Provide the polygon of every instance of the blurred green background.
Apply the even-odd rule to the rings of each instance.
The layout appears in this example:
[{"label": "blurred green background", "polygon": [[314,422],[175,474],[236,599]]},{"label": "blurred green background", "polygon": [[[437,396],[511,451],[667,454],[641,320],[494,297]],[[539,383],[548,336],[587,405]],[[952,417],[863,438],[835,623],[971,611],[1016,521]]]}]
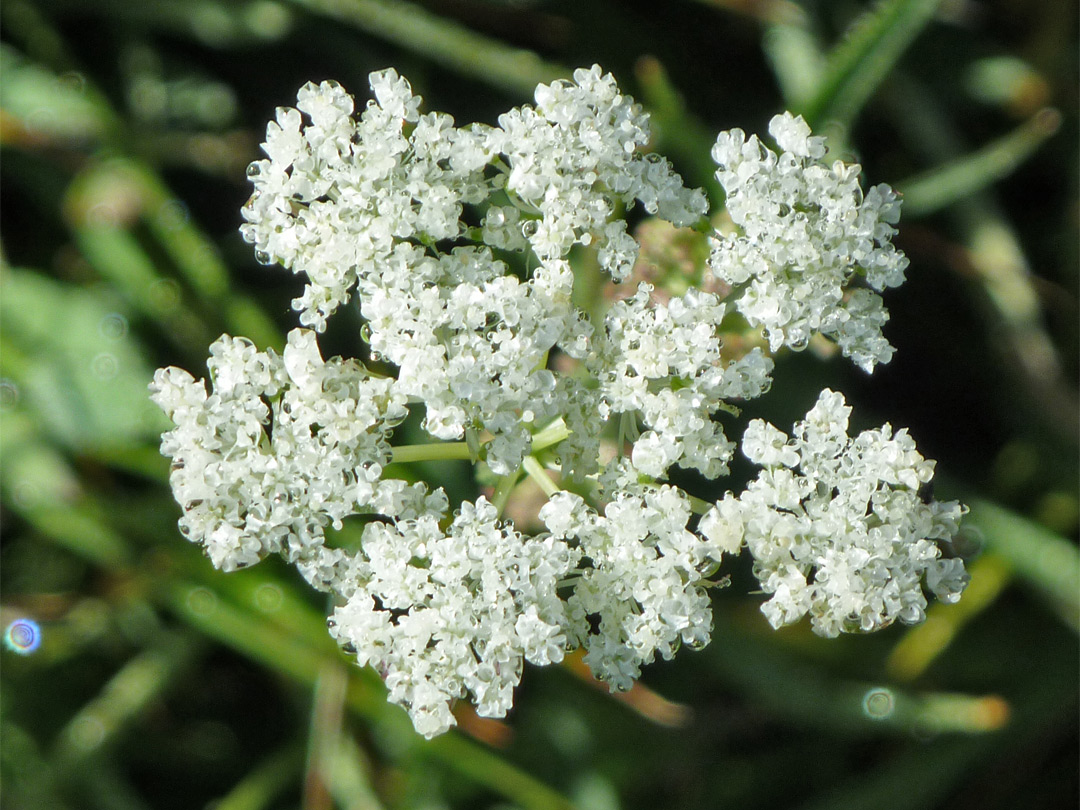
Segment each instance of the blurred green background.
[{"label": "blurred green background", "polygon": [[[0,7],[0,452],[2,625],[27,616],[41,625],[44,643],[31,655],[0,652],[0,804],[4,809],[535,808],[908,808],[1075,808],[1078,800],[1078,363],[1077,4],[1010,0],[805,0],[632,0],[5,0]],[[691,183],[714,189],[707,149],[720,128],[762,132],[775,111],[801,112],[874,182],[889,182],[906,194],[899,244],[912,260],[907,286],[886,295],[895,360],[869,378],[837,359],[786,356],[757,414],[789,426],[828,384],[854,401],[858,426],[908,425],[924,453],[940,461],[936,495],[972,505],[961,541],[974,578],[958,606],[934,606],[925,625],[826,642],[802,625],[773,633],[759,613],[748,570],[732,566],[733,586],[717,594],[713,645],[648,668],[640,687],[615,699],[571,666],[528,669],[507,722],[482,721],[461,708],[459,730],[428,743],[414,734],[402,710],[386,705],[377,676],[349,664],[324,631],[325,605],[288,568],[271,563],[223,576],[180,537],[157,441],[166,421],[146,399],[153,368],[174,363],[202,376],[208,343],[225,330],[280,348],[302,282],[281,269],[259,267],[236,231],[249,189],[244,176],[276,106],[291,104],[304,81],[336,78],[363,102],[368,71],[394,65],[433,108],[492,124],[499,112],[530,99],[533,86],[597,61],[654,114],[655,142]],[[341,314],[323,341],[324,354],[357,352],[356,322]],[[477,493],[465,469],[430,470],[454,476],[456,498]]]}]

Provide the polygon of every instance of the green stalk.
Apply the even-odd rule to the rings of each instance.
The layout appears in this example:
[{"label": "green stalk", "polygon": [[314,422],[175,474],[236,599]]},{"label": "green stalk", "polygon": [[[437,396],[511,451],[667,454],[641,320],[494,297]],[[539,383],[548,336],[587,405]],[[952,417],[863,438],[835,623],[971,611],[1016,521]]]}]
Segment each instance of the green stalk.
[{"label": "green stalk", "polygon": [[492,503],[495,507],[499,516],[501,517],[507,502],[519,479],[521,469],[520,467],[512,473],[500,477],[492,497]]},{"label": "green stalk", "polygon": [[524,460],[522,465],[525,471],[532,480],[538,485],[548,498],[552,497],[556,493],[562,490],[547,474],[540,462],[533,456],[527,456]]},{"label": "green stalk", "polygon": [[825,121],[835,121],[848,128],[909,46],[933,17],[942,0],[887,0],[857,20],[847,37],[829,53],[818,90],[800,111],[811,125],[817,127]]},{"label": "green stalk", "polygon": [[303,753],[301,747],[293,742],[285,747],[266,758],[235,785],[232,790],[213,806],[218,810],[264,810],[295,781],[303,764]]},{"label": "green stalk", "polygon": [[544,428],[536,433],[532,437],[532,448],[533,452],[538,452],[558,444],[570,436],[571,432],[561,416]]},{"label": "green stalk", "polygon": [[472,452],[467,442],[439,442],[392,447],[392,463],[405,463],[423,461],[448,460],[473,460]]}]

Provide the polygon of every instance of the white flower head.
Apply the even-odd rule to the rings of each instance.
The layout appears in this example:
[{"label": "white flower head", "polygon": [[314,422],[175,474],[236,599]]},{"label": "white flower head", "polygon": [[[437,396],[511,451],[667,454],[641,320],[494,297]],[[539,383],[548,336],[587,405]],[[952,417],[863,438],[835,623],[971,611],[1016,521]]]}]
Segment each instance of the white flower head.
[{"label": "white flower head", "polygon": [[[713,480],[725,475],[737,448],[721,423],[770,388],[774,351],[825,334],[866,371],[892,355],[880,330],[888,317],[878,292],[902,282],[906,259],[891,245],[900,203],[887,185],[861,191],[858,166],[825,163],[825,145],[801,118],[781,114],[769,124],[778,152],[736,129],[719,135],[713,150],[735,232],[714,237],[708,265],[721,284],[697,288],[692,257],[680,263],[693,276],[649,275],[638,266],[639,245],[621,212],[636,206],[679,227],[705,227],[706,195],[686,186],[665,157],[649,152],[649,116],[597,65],[536,89],[534,101],[501,115],[497,126],[457,125],[448,114],[424,112],[408,81],[391,68],[370,74],[371,100],[358,106],[337,82],[307,83],[267,126],[263,158],[247,169],[254,188],[240,231],[261,264],[278,263],[305,279],[294,305],[300,321],[280,354],[226,334],[210,346],[209,382],[172,367],[156,373],[151,395],[176,426],[161,439],[184,535],[204,548],[216,566],[230,572],[277,553],[337,604],[327,626],[360,666],[373,666],[421,735],[432,738],[454,726],[453,701],[471,699],[482,716],[504,717],[526,664],[549,665],[578,647],[591,670],[615,689],[629,689],[646,663],[710,641],[713,574],[727,557],[748,549],[767,599],[762,609],[775,627],[806,617],[824,636],[922,619],[928,593],[955,602],[967,581],[963,562],[945,553],[965,509],[921,496],[935,471],[904,429],[848,433],[850,409],[841,395],[827,390],[791,434],[753,419],[742,436],[742,453],[763,469],[745,490],[707,505],[668,480],[675,466]],[[400,462],[467,457],[500,478],[492,496],[462,503],[452,516],[445,492],[396,477]],[[656,279],[595,313],[579,309],[582,248],[616,283],[635,275]],[[351,298],[363,323],[364,362],[321,356],[317,339],[331,315]],[[524,469],[549,497],[538,513],[546,531],[529,534],[503,516]],[[392,449],[393,431],[411,414],[429,441]],[[326,541],[356,515],[368,516],[356,543]]]},{"label": "white flower head", "polygon": [[717,177],[727,193],[727,209],[738,231],[716,237],[709,265],[717,279],[742,288],[734,306],[754,325],[762,327],[773,351],[785,346],[802,350],[816,331],[838,342],[842,353],[868,372],[891,357],[892,349],[880,333],[887,316],[877,293],[902,283],[908,259],[890,243],[899,214],[899,198],[886,186],[875,186],[864,194],[858,180],[860,167],[839,162],[825,164],[823,139],[812,137],[806,122],[787,113],[773,117],[769,130],[782,150],[778,154],[738,129],[719,135],[712,154],[719,166]]},{"label": "white flower head", "polygon": [[[322,536],[327,525],[340,526],[346,516],[388,507],[401,509],[396,516],[445,507],[444,496],[428,497],[419,484],[407,489],[404,482],[379,478],[390,456],[389,433],[406,416],[405,398],[395,390],[393,380],[373,378],[356,361],[322,360],[312,331],[292,330],[283,355],[258,351],[248,340],[223,336],[211,346],[210,370],[214,389],[176,368],[159,370],[151,387],[153,399],[176,425],[162,437],[162,453],[174,460],[170,477],[175,496],[183,509],[181,533],[204,548],[216,566],[227,571],[252,565],[271,552],[314,571],[327,564]],[[347,563],[340,555],[332,555],[331,568]]]},{"label": "white flower head", "polygon": [[383,676],[390,691],[390,700],[407,708],[418,732],[430,738],[456,724],[450,711],[450,702],[471,694],[481,716],[503,717],[511,706],[513,689],[520,679],[524,660],[543,665],[562,660],[567,640],[566,606],[556,591],[559,581],[576,565],[579,555],[559,539],[526,537],[499,522],[495,508],[482,497],[473,504],[466,503],[444,534],[433,515],[394,524],[369,523],[356,566],[363,581],[345,605],[336,609],[330,621],[332,635],[355,651],[359,665],[373,665]]},{"label": "white flower head", "polygon": [[898,620],[911,624],[925,618],[924,585],[946,603],[957,600],[968,579],[961,559],[943,559],[941,542],[951,538],[965,509],[955,502],[943,503],[922,498],[919,490],[932,479],[933,463],[920,456],[906,431],[893,432],[888,425],[849,438],[847,431],[848,408],[841,395],[826,389],[804,421],[796,425],[791,438],[760,420],[753,421],[744,436],[743,452],[766,468],[735,501],[730,495],[709,513],[701,531],[716,543],[729,543],[739,528],[755,561],[755,574],[771,597],[761,608],[774,626],[791,623],[809,613],[814,631],[830,637],[844,631],[872,631]]}]

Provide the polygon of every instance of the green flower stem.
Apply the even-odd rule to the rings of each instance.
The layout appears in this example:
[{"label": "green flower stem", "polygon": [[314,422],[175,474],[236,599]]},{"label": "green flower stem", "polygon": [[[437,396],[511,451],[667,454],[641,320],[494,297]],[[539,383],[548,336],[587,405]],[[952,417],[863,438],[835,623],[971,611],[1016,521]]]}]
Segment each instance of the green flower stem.
[{"label": "green flower stem", "polygon": [[[83,706],[59,733],[54,753],[64,769],[72,769],[129,730],[150,704],[159,698],[193,660],[201,646],[198,641],[177,633],[162,633],[154,646],[133,657],[107,682],[98,695]],[[83,730],[88,727],[99,730],[91,742]]]},{"label": "green flower stem", "polygon": [[404,445],[392,448],[391,462],[396,463],[404,463],[422,461],[445,460],[470,460],[474,458],[467,442],[444,442],[408,445]]},{"label": "green flower stem", "polygon": [[571,435],[571,431],[566,425],[562,417],[560,417],[532,436],[532,448],[533,452],[538,452],[561,442]]},{"label": "green flower stem", "polygon": [[302,747],[291,742],[285,748],[270,755],[240,780],[215,806],[217,810],[256,810],[270,806],[275,798],[286,791],[299,775],[304,762],[304,753]]},{"label": "green flower stem", "polygon": [[886,0],[865,13],[851,29],[851,33],[828,53],[816,92],[797,112],[801,112],[813,128],[830,119],[848,128],[913,41],[932,20],[943,0]]},{"label": "green flower stem", "polygon": [[512,473],[500,477],[494,491],[491,502],[495,507],[499,516],[501,517],[507,502],[517,483],[522,469],[520,467]]},{"label": "green flower stem", "polygon": [[533,456],[529,456],[524,459],[522,466],[528,475],[544,492],[547,497],[550,498],[561,489],[547,474],[540,462]]}]

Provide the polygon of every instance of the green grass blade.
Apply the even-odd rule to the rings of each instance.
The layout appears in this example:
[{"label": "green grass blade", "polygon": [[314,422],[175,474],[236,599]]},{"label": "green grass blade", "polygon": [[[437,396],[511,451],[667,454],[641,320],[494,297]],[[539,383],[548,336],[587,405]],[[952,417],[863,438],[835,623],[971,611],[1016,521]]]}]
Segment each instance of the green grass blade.
[{"label": "green grass blade", "polygon": [[896,184],[896,189],[904,195],[903,210],[905,217],[929,215],[989,186],[995,182],[1008,176],[1049,138],[1059,130],[1062,115],[1055,109],[1048,108],[1041,111],[1012,132],[974,152],[965,155],[957,160]]},{"label": "green grass blade", "polygon": [[568,76],[571,72],[563,67],[543,60],[532,51],[511,46],[473,31],[457,22],[435,15],[418,5],[402,0],[291,0],[294,4],[315,13],[345,22],[445,67],[515,95],[531,97],[537,84]]},{"label": "green grass blade", "polygon": [[687,185],[704,187],[711,201],[715,205],[723,201],[723,192],[715,178],[716,166],[709,154],[717,136],[688,111],[685,101],[671,81],[661,62],[653,57],[643,57],[635,64],[635,74],[642,91],[642,99],[649,109],[657,151],[674,159],[679,165],[687,167]]},{"label": "green grass blade", "polygon": [[[167,584],[158,583],[157,592],[174,612],[201,632],[276,671],[311,686],[316,682],[324,666],[339,665],[340,655],[327,634],[325,644],[312,645],[309,640],[285,634],[258,617],[227,602],[205,587],[177,580]],[[553,789],[474,742],[452,732],[427,743],[415,734],[404,713],[387,703],[381,689],[370,682],[371,672],[351,672],[347,693],[347,703],[353,711],[400,738],[402,747],[430,756],[466,777],[503,795],[529,810],[572,810],[572,804]]]},{"label": "green grass blade", "polygon": [[980,499],[970,499],[970,513],[965,519],[965,525],[974,527],[982,533],[988,546],[1011,566],[1018,576],[1032,585],[1048,599],[1069,626],[1080,632],[1080,552],[1074,544],[1042,526],[994,503]]},{"label": "green grass blade", "polygon": [[827,121],[835,121],[848,128],[907,48],[930,21],[942,0],[886,0],[858,20],[843,41],[828,55],[822,78],[817,91],[800,111],[813,127]]},{"label": "green grass blade", "polygon": [[108,682],[97,696],[86,704],[68,723],[58,736],[55,748],[56,757],[65,768],[75,770],[87,759],[97,754],[116,739],[142,712],[154,699],[161,695],[193,659],[197,646],[191,640],[175,634],[162,637],[161,643],[139,654],[122,667]]},{"label": "green grass blade", "polygon": [[1011,567],[998,554],[989,553],[981,556],[968,567],[971,580],[960,601],[952,606],[938,602],[929,606],[925,622],[908,629],[887,658],[886,669],[890,676],[901,681],[910,681],[920,677],[973,620],[994,604],[1012,580]]},{"label": "green grass blade", "polygon": [[230,792],[220,799],[214,806],[218,810],[264,810],[299,777],[303,763],[303,751],[299,745],[291,745],[268,757],[240,780]]}]

